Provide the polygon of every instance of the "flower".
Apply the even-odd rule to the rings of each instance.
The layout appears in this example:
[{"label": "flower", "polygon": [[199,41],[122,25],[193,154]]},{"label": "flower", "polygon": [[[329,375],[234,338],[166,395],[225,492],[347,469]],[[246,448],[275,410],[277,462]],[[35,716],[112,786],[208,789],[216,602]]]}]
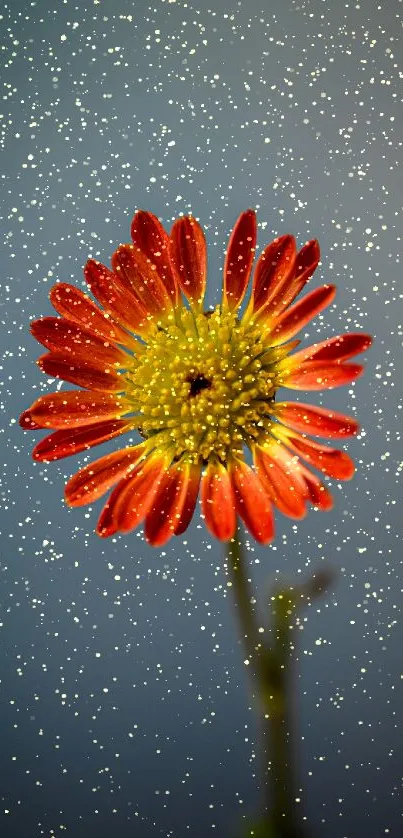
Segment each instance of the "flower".
[{"label": "flower", "polygon": [[276,400],[280,386],[295,390],[322,390],[349,383],[361,374],[363,367],[349,360],[369,347],[372,339],[363,333],[348,333],[291,353],[300,342],[293,337],[335,298],[335,286],[325,285],[294,301],[319,264],[320,250],[314,239],[297,252],[295,240],[290,234],[277,238],[262,251],[254,271],[249,302],[239,313],[251,277],[257,234],[255,211],[248,210],[239,216],[230,238],[225,258],[222,302],[214,310],[203,311],[206,280],[206,246],[203,231],[193,216],[178,217],[169,236],[155,216],[142,210],[135,213],[131,227],[132,243],[119,246],[112,258],[112,270],[90,258],[83,273],[97,303],[75,286],[61,282],[52,287],[49,298],[59,317],[45,317],[30,324],[33,336],[49,350],[37,362],[46,374],[85,388],[42,395],[19,419],[23,429],[54,429],[33,450],[35,461],[50,461],[76,454],[125,433],[139,431],[143,441],[112,452],[88,464],[69,480],[64,493],[69,506],[89,505],[114,487],[98,521],[97,532],[101,537],[131,530],[145,520],[145,537],[153,546],[185,531],[191,520],[200,490],[202,512],[208,529],[222,541],[234,536],[237,514],[257,541],[267,544],[274,536],[273,505],[290,518],[303,519],[308,503],[324,511],[332,507],[332,498],[326,486],[308,466],[339,480],[352,478],[355,465],[345,452],[311,440],[307,435],[340,439],[358,432],[356,419],[309,404]]}]

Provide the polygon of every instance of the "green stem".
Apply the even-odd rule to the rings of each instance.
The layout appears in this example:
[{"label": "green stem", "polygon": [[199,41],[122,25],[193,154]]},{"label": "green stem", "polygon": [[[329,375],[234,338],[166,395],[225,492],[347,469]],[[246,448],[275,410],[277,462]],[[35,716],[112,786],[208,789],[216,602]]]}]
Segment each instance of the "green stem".
[{"label": "green stem", "polygon": [[261,645],[258,628],[252,608],[252,591],[250,582],[247,576],[240,535],[238,529],[235,536],[228,544],[228,569],[231,579],[237,609],[238,609],[243,640],[248,659],[254,672],[256,672],[258,650]]},{"label": "green stem", "polygon": [[266,739],[265,760],[270,756],[270,768],[266,776],[267,803],[270,813],[275,835],[284,838],[302,838],[305,832],[301,819],[301,813],[297,802],[298,790],[296,766],[295,722],[292,704],[293,689],[292,684],[291,637],[290,621],[295,603],[286,593],[273,597],[273,640],[271,648],[266,646],[264,658],[265,663],[262,667],[259,691],[263,698],[263,730]]},{"label": "green stem", "polygon": [[265,817],[246,834],[264,838],[304,838],[306,834],[297,802],[298,792],[295,765],[295,734],[292,709],[291,654],[291,620],[296,607],[301,601],[320,592],[329,580],[326,574],[298,588],[279,591],[272,596],[271,608],[273,621],[270,633],[273,639],[271,645],[263,641],[252,605],[253,598],[251,586],[247,573],[239,529],[228,547],[228,570],[231,578],[235,601],[248,660],[258,685],[258,700],[262,711],[264,798]]}]

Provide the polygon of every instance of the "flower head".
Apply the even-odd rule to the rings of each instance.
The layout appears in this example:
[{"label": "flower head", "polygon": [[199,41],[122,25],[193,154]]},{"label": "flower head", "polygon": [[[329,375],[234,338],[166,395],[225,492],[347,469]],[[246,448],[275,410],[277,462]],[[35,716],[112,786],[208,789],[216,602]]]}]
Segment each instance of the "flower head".
[{"label": "flower head", "polygon": [[137,211],[131,224],[132,244],[121,245],[112,257],[112,270],[91,259],[83,271],[94,300],[74,286],[61,282],[52,287],[49,297],[59,317],[45,317],[31,324],[32,335],[49,350],[37,360],[43,372],[83,388],[42,395],[19,419],[24,429],[50,428],[53,432],[33,449],[34,460],[50,461],[76,454],[120,435],[137,431],[143,439],[89,463],[68,481],[64,496],[71,507],[92,503],[113,488],[98,522],[97,533],[102,536],[129,531],[145,520],[145,536],[156,546],[185,531],[192,517],[199,492],[206,525],[217,538],[228,541],[234,534],[238,514],[257,541],[267,544],[273,537],[273,505],[291,518],[302,519],[309,503],[321,509],[332,508],[332,496],[312,467],[334,479],[351,479],[355,468],[347,453],[314,441],[306,435],[341,438],[356,433],[358,426],[354,418],[300,402],[278,401],[279,387],[295,390],[323,390],[352,382],[364,369],[349,359],[370,347],[370,337],[361,333],[344,334],[294,352],[299,342],[294,336],[335,298],[335,286],[325,285],[294,301],[319,264],[319,244],[313,239],[298,252],[294,238],[288,234],[276,239],[263,250],[254,270],[249,301],[241,314],[240,310],[252,272],[257,233],[255,212],[249,210],[241,214],[230,237],[225,260],[222,301],[213,311],[203,311],[207,268],[206,246],[202,228],[191,215],[177,218],[169,235],[152,213]]}]

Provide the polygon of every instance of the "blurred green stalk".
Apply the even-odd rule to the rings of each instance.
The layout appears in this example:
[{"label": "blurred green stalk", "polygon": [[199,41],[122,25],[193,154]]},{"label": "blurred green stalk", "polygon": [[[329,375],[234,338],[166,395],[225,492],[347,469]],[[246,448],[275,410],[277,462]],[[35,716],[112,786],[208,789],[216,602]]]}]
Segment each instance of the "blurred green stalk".
[{"label": "blurred green stalk", "polygon": [[[321,572],[303,584],[274,591],[270,598],[271,625],[256,618],[254,607],[255,600],[247,574],[245,558],[239,528],[235,536],[228,544],[228,567],[248,663],[256,684],[256,697],[261,716],[263,778],[262,787],[264,794],[262,817],[254,823],[249,823],[243,835],[252,838],[308,838],[309,834],[303,821],[303,814],[300,806],[296,767],[296,752],[293,704],[294,690],[292,680],[292,625],[296,609],[326,589],[332,580],[331,572]],[[271,642],[265,641],[264,636],[271,636]],[[264,633],[258,630],[263,627]]]}]

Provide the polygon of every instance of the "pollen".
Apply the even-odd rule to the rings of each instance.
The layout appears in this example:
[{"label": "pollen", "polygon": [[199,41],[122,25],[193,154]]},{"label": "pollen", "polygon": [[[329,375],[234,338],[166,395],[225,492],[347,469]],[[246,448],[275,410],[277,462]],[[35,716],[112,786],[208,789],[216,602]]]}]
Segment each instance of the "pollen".
[{"label": "pollen", "polygon": [[126,397],[132,399],[138,413],[141,432],[147,439],[152,437],[156,447],[168,449],[173,459],[185,458],[192,462],[203,463],[213,460],[226,464],[232,456],[242,455],[244,446],[249,446],[267,434],[271,424],[271,415],[276,387],[276,363],[278,350],[270,350],[264,342],[261,334],[254,324],[243,324],[233,312],[221,311],[219,305],[213,312],[203,313],[183,308],[177,310],[165,324],[164,328],[158,327],[148,341],[145,351],[133,359],[133,368],[126,370]]}]

